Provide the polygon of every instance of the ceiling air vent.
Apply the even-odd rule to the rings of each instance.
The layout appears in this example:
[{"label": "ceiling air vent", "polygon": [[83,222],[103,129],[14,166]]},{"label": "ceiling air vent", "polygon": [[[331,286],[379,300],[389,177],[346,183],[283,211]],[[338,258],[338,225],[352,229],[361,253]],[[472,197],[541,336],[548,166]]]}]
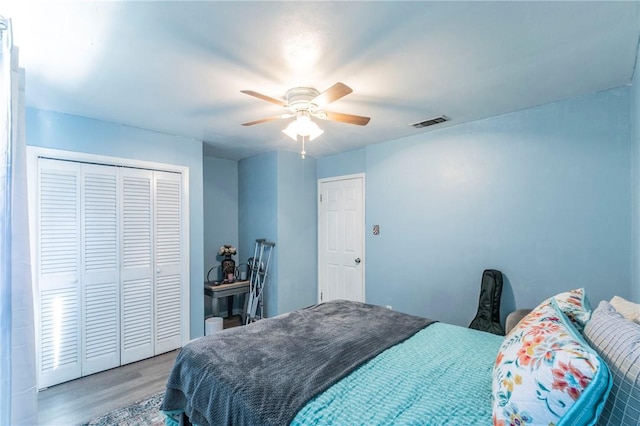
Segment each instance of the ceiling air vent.
[{"label": "ceiling air vent", "polygon": [[443,115],[438,117],[437,117],[420,122],[412,124],[410,125],[416,128],[421,128],[441,123],[449,120],[449,118]]}]

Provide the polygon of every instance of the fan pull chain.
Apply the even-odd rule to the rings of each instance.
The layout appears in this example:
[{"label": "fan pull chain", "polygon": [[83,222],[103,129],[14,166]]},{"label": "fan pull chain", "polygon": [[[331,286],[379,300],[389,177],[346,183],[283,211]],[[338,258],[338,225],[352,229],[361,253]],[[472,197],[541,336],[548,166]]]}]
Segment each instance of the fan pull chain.
[{"label": "fan pull chain", "polygon": [[305,159],[305,153],[306,155],[305,146],[305,136],[302,136],[302,145],[301,158],[304,159]]}]

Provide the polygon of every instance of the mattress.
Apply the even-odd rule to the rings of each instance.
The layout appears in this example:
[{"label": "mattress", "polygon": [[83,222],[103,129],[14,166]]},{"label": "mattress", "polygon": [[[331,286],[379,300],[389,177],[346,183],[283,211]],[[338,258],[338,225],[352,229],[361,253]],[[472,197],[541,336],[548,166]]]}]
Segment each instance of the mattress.
[{"label": "mattress", "polygon": [[188,344],[181,351],[169,376],[161,410],[172,416],[186,414],[191,422],[200,426],[228,425],[268,425],[279,426],[289,424],[299,411],[310,400],[364,364],[398,343],[410,338],[434,321],[428,319],[405,314],[373,305],[344,300],[324,303],[253,323],[247,326],[221,331]]},{"label": "mattress", "polygon": [[409,339],[383,352],[307,403],[293,419],[291,425],[418,425],[492,425],[491,387],[494,362],[503,337],[453,325],[436,323],[420,331]]}]

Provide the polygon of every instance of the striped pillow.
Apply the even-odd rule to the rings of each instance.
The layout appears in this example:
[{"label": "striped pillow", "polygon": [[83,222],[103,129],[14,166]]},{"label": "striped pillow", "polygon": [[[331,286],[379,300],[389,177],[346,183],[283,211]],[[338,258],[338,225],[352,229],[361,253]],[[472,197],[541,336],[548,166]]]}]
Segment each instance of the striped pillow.
[{"label": "striped pillow", "polygon": [[591,319],[587,324],[584,331],[584,337],[605,361],[609,367],[613,377],[613,387],[597,424],[599,426],[635,426],[640,425],[640,325],[626,319],[621,315],[606,301],[601,301],[597,308],[593,311]]}]

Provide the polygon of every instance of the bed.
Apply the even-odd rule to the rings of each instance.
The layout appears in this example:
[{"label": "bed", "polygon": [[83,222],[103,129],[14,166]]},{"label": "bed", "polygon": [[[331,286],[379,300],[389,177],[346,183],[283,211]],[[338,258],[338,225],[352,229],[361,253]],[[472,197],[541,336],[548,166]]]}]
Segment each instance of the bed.
[{"label": "bed", "polygon": [[[618,402],[628,395],[636,396],[640,383],[624,384],[625,395],[616,395],[615,377],[626,374],[611,373],[604,357],[593,347],[611,346],[608,342],[587,343],[584,338],[589,330],[591,311],[581,290],[560,294],[545,301],[528,315],[505,337],[396,312],[378,306],[346,301],[328,302],[195,340],[182,349],[170,374],[161,408],[167,417],[167,424],[224,425],[363,425],[416,424],[434,425],[585,424],[638,425],[633,413],[638,403],[626,397],[621,413]],[[632,371],[627,371],[630,380],[640,380]],[[599,335],[611,335],[598,324]],[[638,348],[640,352],[640,325],[631,323],[638,327]],[[610,315],[598,322],[611,323]]]}]

